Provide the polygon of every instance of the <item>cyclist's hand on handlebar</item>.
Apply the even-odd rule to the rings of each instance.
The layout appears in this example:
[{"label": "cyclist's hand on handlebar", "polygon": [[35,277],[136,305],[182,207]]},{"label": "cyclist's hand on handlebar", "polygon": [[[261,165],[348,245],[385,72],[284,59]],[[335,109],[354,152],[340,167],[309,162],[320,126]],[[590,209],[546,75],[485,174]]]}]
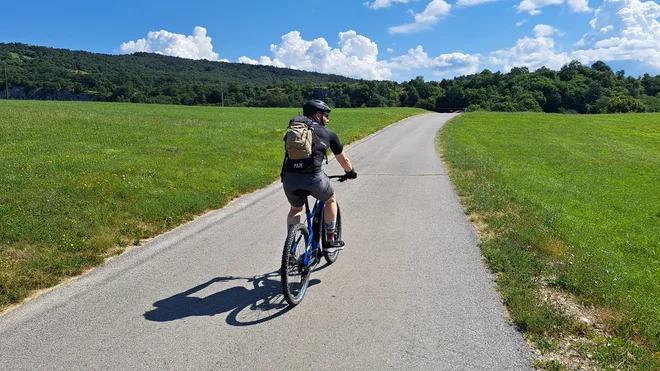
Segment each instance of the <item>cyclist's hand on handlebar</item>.
[{"label": "cyclist's hand on handlebar", "polygon": [[346,179],[356,179],[357,177],[357,173],[356,173],[354,168],[349,171],[346,171],[344,177]]}]

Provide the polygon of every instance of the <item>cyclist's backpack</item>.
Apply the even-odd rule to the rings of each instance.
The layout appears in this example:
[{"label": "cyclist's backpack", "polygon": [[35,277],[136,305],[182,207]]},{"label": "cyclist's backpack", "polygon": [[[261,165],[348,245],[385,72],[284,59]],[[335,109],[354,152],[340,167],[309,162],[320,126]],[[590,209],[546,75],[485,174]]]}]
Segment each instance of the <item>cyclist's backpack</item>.
[{"label": "cyclist's backpack", "polygon": [[314,131],[311,119],[303,116],[296,116],[290,120],[288,128],[284,139],[285,141],[285,148],[287,157],[292,160],[303,160],[311,157],[312,151],[312,144]]}]

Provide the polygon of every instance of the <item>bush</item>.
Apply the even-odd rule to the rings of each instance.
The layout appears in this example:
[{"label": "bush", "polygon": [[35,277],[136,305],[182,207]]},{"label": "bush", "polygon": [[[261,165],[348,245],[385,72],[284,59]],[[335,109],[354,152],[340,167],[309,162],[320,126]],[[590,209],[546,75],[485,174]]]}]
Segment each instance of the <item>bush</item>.
[{"label": "bush", "polygon": [[507,101],[507,102],[496,103],[492,108],[493,111],[506,112],[515,112],[516,108],[512,103]]},{"label": "bush", "polygon": [[481,111],[486,110],[478,104],[472,104],[468,107],[467,111]]},{"label": "bush", "polygon": [[517,102],[516,105],[517,110],[522,111],[542,112],[542,109],[536,99],[535,99],[531,97],[527,97]]},{"label": "bush", "polygon": [[640,96],[639,100],[647,107],[647,111],[650,112],[660,112],[660,93],[656,96],[652,96],[644,95]]},{"label": "bush", "polygon": [[609,113],[616,113],[639,112],[643,112],[647,111],[647,107],[639,100],[629,96],[616,96],[609,100],[606,106],[606,111]]}]

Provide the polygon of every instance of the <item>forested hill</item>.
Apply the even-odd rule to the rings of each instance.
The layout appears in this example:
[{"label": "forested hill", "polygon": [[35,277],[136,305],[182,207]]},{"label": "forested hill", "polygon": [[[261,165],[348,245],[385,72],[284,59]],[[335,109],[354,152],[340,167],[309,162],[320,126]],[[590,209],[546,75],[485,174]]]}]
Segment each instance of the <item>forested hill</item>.
[{"label": "forested hill", "polygon": [[544,67],[531,71],[526,67],[515,67],[506,73],[484,70],[475,74],[436,81],[425,81],[421,76],[406,82],[356,80],[340,76],[265,66],[188,59],[145,53],[126,55],[109,55],[12,43],[0,43],[0,67],[7,72],[0,71],[0,98],[117,101],[121,102],[266,107],[299,107],[310,97],[324,98],[332,107],[368,107],[409,106],[441,111],[461,109],[499,111],[529,111],[566,113],[660,112],[660,76],[645,75],[638,77],[626,76],[624,70],[614,72],[605,62],[597,61],[589,66],[576,61],[565,64],[557,71]]},{"label": "forested hill", "polygon": [[99,98],[112,96],[120,86],[131,90],[144,91],[156,87],[204,85],[236,84],[241,85],[270,85],[290,82],[297,85],[322,85],[332,82],[341,82],[354,83],[358,80],[342,76],[268,66],[186,59],[151,53],[136,53],[128,55],[113,55],[29,45],[18,43],[0,43],[0,60],[8,65],[9,79],[12,86],[21,86],[32,92],[39,88],[50,91],[61,90],[78,93],[88,93]]}]

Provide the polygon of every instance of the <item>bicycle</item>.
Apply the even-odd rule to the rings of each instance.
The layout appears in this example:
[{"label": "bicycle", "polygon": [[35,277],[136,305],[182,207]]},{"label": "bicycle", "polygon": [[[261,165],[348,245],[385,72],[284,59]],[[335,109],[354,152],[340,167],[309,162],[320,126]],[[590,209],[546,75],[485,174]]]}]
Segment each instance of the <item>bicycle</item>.
[{"label": "bicycle", "polygon": [[[309,283],[309,278],[313,269],[321,260],[322,255],[329,265],[337,260],[339,251],[327,252],[327,236],[323,218],[325,203],[317,199],[312,210],[310,212],[308,197],[312,193],[304,190],[298,190],[293,193],[304,198],[305,202],[306,225],[302,223],[295,224],[289,231],[284,246],[280,271],[283,296],[289,305],[295,306],[302,301]],[[341,239],[341,215],[339,206],[337,203],[337,214],[335,234],[335,239]],[[340,183],[348,179],[344,175],[329,176],[330,179],[337,178]],[[299,275],[299,279],[293,278]]]}]

